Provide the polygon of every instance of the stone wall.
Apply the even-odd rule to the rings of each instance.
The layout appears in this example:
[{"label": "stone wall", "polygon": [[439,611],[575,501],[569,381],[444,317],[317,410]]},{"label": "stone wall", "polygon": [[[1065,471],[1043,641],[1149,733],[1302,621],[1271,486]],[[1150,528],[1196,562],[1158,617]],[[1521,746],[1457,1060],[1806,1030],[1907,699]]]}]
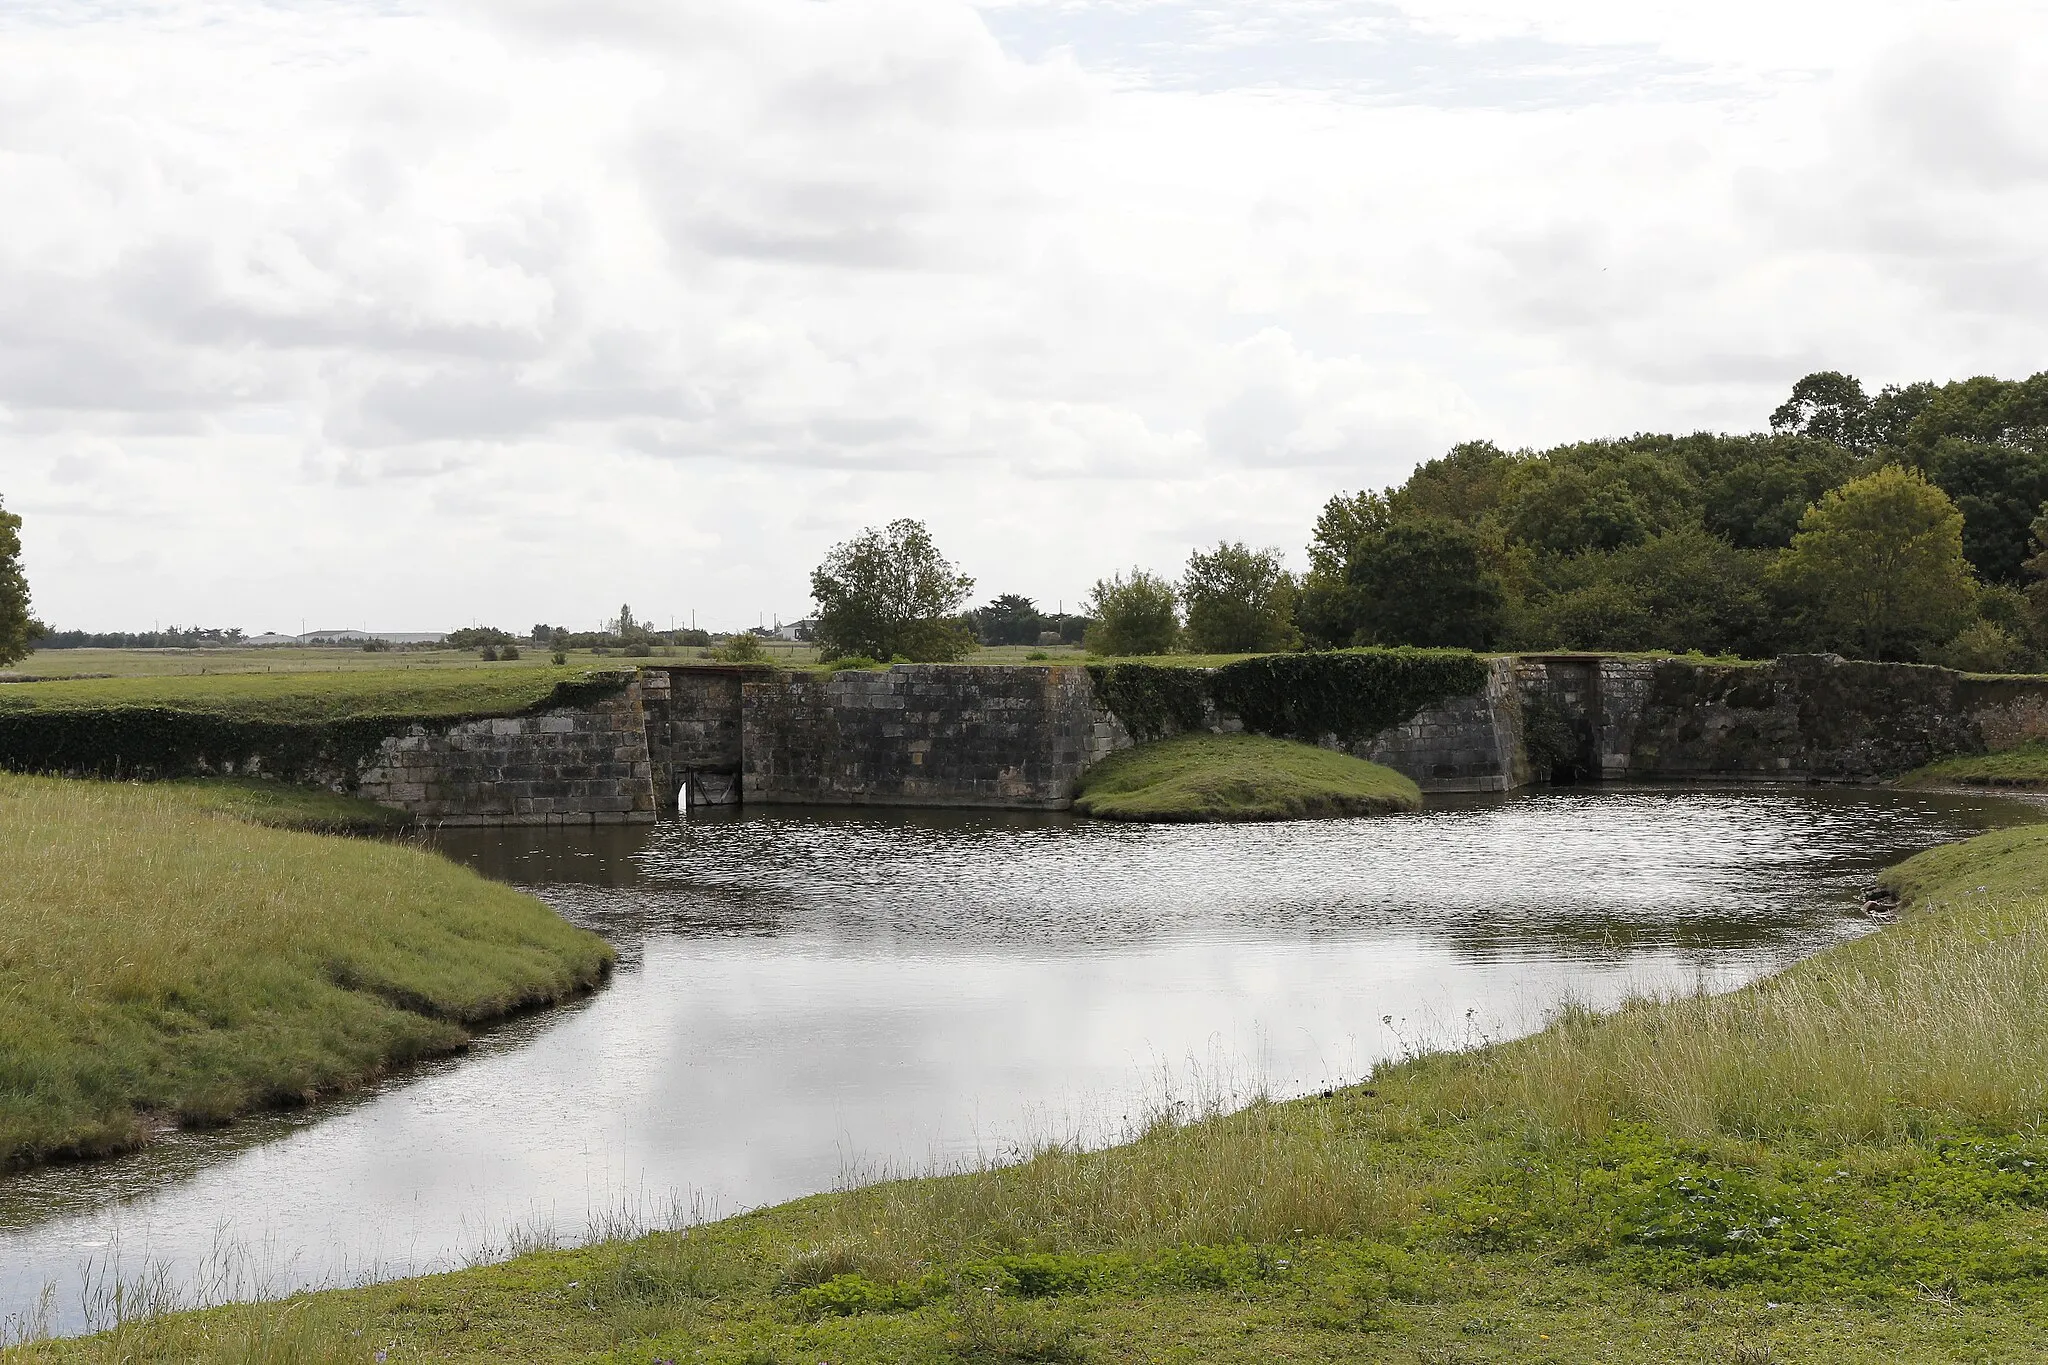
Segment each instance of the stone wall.
[{"label": "stone wall", "polygon": [[1940,758],[2007,747],[2048,734],[2048,678],[1976,678],[1935,667],[1844,660],[1830,655],[1805,655],[1752,665],[1729,665],[1674,659],[1527,657],[1517,667],[1526,708],[1543,696],[1559,703],[1588,739],[1589,772],[1605,779],[1867,782],[1886,778]]},{"label": "stone wall", "polygon": [[1506,791],[1529,783],[1531,774],[1523,742],[1522,702],[1513,661],[1503,658],[1490,661],[1488,680],[1481,692],[1428,709],[1364,742],[1341,746],[1332,737],[1318,741],[1329,747],[1342,747],[1357,756],[1393,769],[1412,779],[1425,792],[1457,793]]},{"label": "stone wall", "polygon": [[363,798],[404,810],[423,822],[444,825],[523,825],[641,823],[655,820],[656,804],[642,703],[642,683],[635,681],[614,696],[585,706],[567,707],[522,716],[461,722],[441,728],[415,724],[404,734],[385,739],[350,785]]},{"label": "stone wall", "polygon": [[1063,809],[1071,805],[1077,780],[1090,762],[1131,741],[1121,726],[1097,707],[1086,669],[1071,666],[1005,667],[900,664],[885,671],[848,670],[835,673],[779,673],[743,683],[743,798],[747,803],[878,804]]},{"label": "stone wall", "polygon": [[677,814],[684,790],[691,808],[740,803],[743,748],[742,684],[745,674],[734,668],[657,666],[642,670],[643,707],[647,742],[658,811],[665,815]]}]

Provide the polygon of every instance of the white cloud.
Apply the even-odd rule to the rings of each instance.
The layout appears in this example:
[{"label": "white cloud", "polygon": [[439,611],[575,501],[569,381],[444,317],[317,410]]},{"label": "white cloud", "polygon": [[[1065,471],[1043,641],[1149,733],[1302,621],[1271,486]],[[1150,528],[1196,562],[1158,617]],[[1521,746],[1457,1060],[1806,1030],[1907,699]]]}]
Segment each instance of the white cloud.
[{"label": "white cloud", "polygon": [[39,608],[67,626],[203,619],[261,630],[304,618],[420,629],[471,620],[592,622],[623,599],[717,624],[804,611],[807,571],[829,541],[895,515],[921,515],[985,589],[1076,601],[1096,576],[1136,562],[1168,570],[1215,537],[1298,546],[1329,492],[1390,481],[1459,438],[1529,444],[1648,428],[1754,427],[1806,368],[1848,367],[1875,381],[2048,368],[2048,278],[2036,242],[2048,172],[2042,19],[1985,4],[1498,3],[861,0],[419,0],[418,4],[156,0],[10,11],[0,35],[0,496],[21,513]]}]

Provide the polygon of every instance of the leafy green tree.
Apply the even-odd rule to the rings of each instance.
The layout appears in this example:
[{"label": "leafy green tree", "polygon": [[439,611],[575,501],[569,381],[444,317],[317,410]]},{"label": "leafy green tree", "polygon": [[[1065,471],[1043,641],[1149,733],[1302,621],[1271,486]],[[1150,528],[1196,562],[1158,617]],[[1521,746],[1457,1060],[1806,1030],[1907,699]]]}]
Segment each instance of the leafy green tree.
[{"label": "leafy green tree", "polygon": [[1952,498],[1963,515],[1963,551],[1978,575],[1988,582],[2011,583],[2020,582],[2029,552],[2030,527],[2048,496],[2048,444],[2038,449],[2011,442],[1982,442],[1946,436],[1935,443],[1925,463],[1929,479]]},{"label": "leafy green tree", "polygon": [[1508,477],[1518,460],[1486,441],[1459,443],[1447,455],[1420,465],[1389,501],[1392,513],[1405,518],[1431,517],[1456,523],[1475,524],[1494,513],[1506,493]]},{"label": "leafy green tree", "polygon": [[0,504],[0,665],[10,664],[26,656],[45,629],[31,614],[30,590],[20,563],[20,516],[8,513]]},{"label": "leafy green tree", "polygon": [[1540,593],[1528,608],[1520,635],[1529,647],[1589,649],[1654,649],[1747,655],[1769,654],[1778,642],[1766,581],[1770,552],[1740,549],[1698,527],[1687,525],[1616,552],[1576,556],[1546,565]]},{"label": "leafy green tree", "polygon": [[1499,516],[1510,538],[1552,555],[1611,549],[1629,545],[1697,516],[1697,495],[1689,470],[1668,450],[1644,449],[1633,443],[1595,442],[1555,449],[1540,457],[1517,463],[1509,473]]},{"label": "leafy green tree", "polygon": [[1872,438],[1879,449],[1895,449],[1905,445],[1907,431],[1932,400],[1939,386],[1929,381],[1918,381],[1904,385],[1886,385],[1872,402]]},{"label": "leafy green tree", "polygon": [[1084,635],[1087,649],[1104,656],[1154,655],[1168,653],[1176,647],[1180,634],[1176,592],[1171,582],[1134,567],[1128,576],[1119,574],[1097,581],[1084,610],[1093,618]]},{"label": "leafy green tree", "polygon": [[1807,507],[1856,474],[1859,457],[1837,444],[1798,436],[1718,438],[1702,472],[1701,525],[1739,548],[1787,547]]},{"label": "leafy green tree", "polygon": [[811,591],[818,608],[817,637],[824,660],[857,655],[884,661],[899,655],[914,662],[948,661],[961,657],[975,646],[974,635],[953,618],[972,590],[975,580],[959,574],[934,544],[925,526],[914,519],[897,519],[883,529],[867,528],[860,536],[833,547],[812,575]]},{"label": "leafy green tree", "polygon": [[1769,422],[1774,433],[1810,436],[1859,453],[1870,449],[1874,433],[1871,402],[1858,379],[1837,371],[1810,373],[1796,382],[1789,399],[1772,413]]},{"label": "leafy green tree", "polygon": [[1016,594],[1005,594],[997,597],[985,606],[968,613],[969,622],[983,644],[990,646],[1036,644],[1040,633],[1045,627],[1045,618],[1030,598]]},{"label": "leafy green tree", "polygon": [[1388,502],[1384,495],[1362,491],[1354,495],[1334,495],[1319,514],[1308,550],[1309,568],[1296,595],[1295,624],[1308,643],[1316,647],[1350,645],[1364,623],[1359,596],[1350,579],[1350,568],[1364,544],[1384,534],[1391,520]]},{"label": "leafy green tree", "polygon": [[1219,543],[1213,551],[1192,553],[1180,586],[1190,647],[1199,653],[1239,653],[1268,652],[1298,648],[1302,640],[1293,623],[1296,581],[1284,566],[1282,552],[1276,548],[1250,550],[1243,543]]},{"label": "leafy green tree", "polygon": [[1805,515],[1791,545],[1775,566],[1775,574],[1805,611],[1810,629],[1821,642],[1873,659],[1914,658],[1953,635],[1964,624],[1972,599],[1972,583],[1962,547],[1962,516],[1949,497],[1914,470],[1888,466],[1830,492]]},{"label": "leafy green tree", "polygon": [[1356,643],[1489,648],[1501,633],[1505,602],[1499,576],[1490,568],[1481,537],[1471,528],[1433,517],[1396,522],[1384,534],[1362,543],[1350,567],[1350,583],[1357,592],[1361,623]]}]

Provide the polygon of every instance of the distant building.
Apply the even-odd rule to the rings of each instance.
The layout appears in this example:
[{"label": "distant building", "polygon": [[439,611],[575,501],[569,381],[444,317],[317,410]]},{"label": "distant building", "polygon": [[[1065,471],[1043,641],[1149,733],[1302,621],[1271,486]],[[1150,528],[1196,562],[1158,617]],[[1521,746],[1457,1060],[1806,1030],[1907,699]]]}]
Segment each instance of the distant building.
[{"label": "distant building", "polygon": [[815,632],[818,622],[814,619],[806,619],[800,621],[777,625],[772,637],[788,641],[801,642],[811,642],[815,637]]}]

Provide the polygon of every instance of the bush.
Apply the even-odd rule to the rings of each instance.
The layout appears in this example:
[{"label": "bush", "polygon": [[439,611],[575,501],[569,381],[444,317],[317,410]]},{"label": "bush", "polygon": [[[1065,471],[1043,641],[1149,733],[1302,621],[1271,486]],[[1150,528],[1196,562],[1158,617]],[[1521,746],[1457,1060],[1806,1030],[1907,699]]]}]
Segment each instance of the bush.
[{"label": "bush", "polygon": [[651,657],[653,653],[653,647],[646,641],[637,641],[627,645],[620,651],[623,656],[630,657]]},{"label": "bush", "polygon": [[825,662],[824,669],[828,672],[875,669],[885,666],[878,661],[865,655],[849,655]]},{"label": "bush", "polygon": [[558,650],[551,655],[551,662],[558,667],[567,664],[567,657],[565,652]]},{"label": "bush", "polygon": [[1086,610],[1094,619],[1084,636],[1089,650],[1105,656],[1154,655],[1170,652],[1179,640],[1180,630],[1175,589],[1168,581],[1134,567],[1127,578],[1120,574],[1096,582]]},{"label": "bush", "polygon": [[497,646],[488,644],[481,647],[478,652],[481,660],[488,662],[498,661],[499,651]]},{"label": "bush", "polygon": [[2003,627],[1993,622],[1980,620],[1967,627],[1946,645],[1932,653],[1932,662],[1963,672],[1994,673],[2014,672],[2025,668],[2028,658],[2026,646]]},{"label": "bush", "polygon": [[510,644],[499,646],[497,658],[501,661],[517,661],[521,656],[521,651],[518,646]]},{"label": "bush", "polygon": [[1264,656],[1238,661],[1213,671],[1144,664],[1091,665],[1089,670],[1100,702],[1138,739],[1145,740],[1202,728],[1211,705],[1239,716],[1248,732],[1313,741],[1330,734],[1347,741],[1370,737],[1434,705],[1479,691],[1486,683],[1487,666],[1481,657],[1466,651],[1403,648]]},{"label": "bush", "polygon": [[1192,553],[1179,591],[1186,609],[1187,633],[1191,648],[1198,653],[1263,652],[1298,648],[1302,639],[1292,622],[1297,584],[1285,567],[1279,549],[1250,550],[1242,543],[1219,543],[1214,551]]},{"label": "bush", "polygon": [[725,645],[716,651],[716,657],[725,662],[738,663],[749,663],[761,661],[765,653],[758,637],[749,632],[741,631],[729,636]]}]

